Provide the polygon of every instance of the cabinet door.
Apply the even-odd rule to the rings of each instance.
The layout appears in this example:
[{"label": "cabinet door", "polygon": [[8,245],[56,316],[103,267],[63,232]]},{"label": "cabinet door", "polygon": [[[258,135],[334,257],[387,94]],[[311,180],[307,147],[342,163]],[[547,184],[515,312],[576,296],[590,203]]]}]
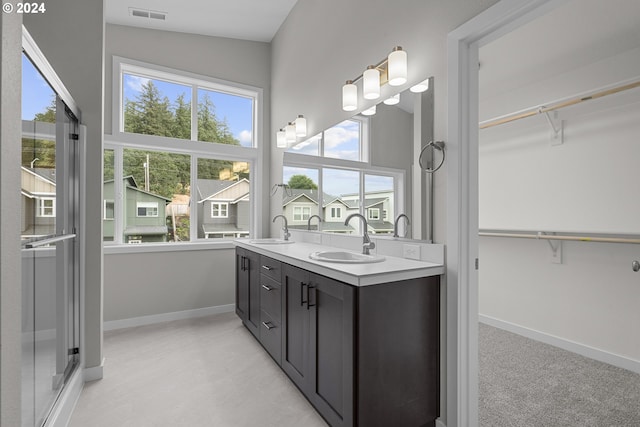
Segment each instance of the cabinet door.
[{"label": "cabinet door", "polygon": [[259,254],[249,251],[245,251],[245,266],[248,277],[248,301],[247,314],[245,324],[251,333],[258,338],[259,335],[259,327],[261,323],[260,316],[260,259]]},{"label": "cabinet door", "polygon": [[244,321],[246,321],[249,309],[249,277],[247,267],[247,262],[244,249],[237,247],[236,250],[236,314]]},{"label": "cabinet door", "polygon": [[283,280],[281,288],[283,301],[282,325],[283,332],[282,349],[282,368],[290,378],[304,393],[307,389],[309,380],[308,349],[309,311],[307,307],[307,300],[309,273],[304,270],[285,264],[283,268]]},{"label": "cabinet door", "polygon": [[310,314],[309,334],[310,350],[309,348],[310,384],[308,396],[314,405],[331,426],[352,426],[354,410],[353,401],[354,379],[354,302],[355,289],[353,287],[322,276],[311,274],[310,297],[308,306]]}]

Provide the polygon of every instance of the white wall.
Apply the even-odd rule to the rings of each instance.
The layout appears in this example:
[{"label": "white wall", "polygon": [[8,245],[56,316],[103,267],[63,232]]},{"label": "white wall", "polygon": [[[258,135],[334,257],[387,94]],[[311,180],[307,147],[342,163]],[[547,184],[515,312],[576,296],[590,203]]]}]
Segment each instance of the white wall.
[{"label": "white wall", "polygon": [[[235,302],[235,287],[234,258],[232,249],[118,254],[110,249],[105,255],[104,288],[105,322],[232,304]],[[108,24],[106,28],[105,51],[106,82],[105,87],[105,132],[110,135],[112,127],[112,56],[118,56],[225,80],[263,88],[263,116],[265,125],[262,136],[263,140],[268,139],[270,115],[270,47],[268,43],[247,41],[137,28]],[[262,185],[262,192],[268,194],[268,181],[256,172],[252,178]]]},{"label": "white wall", "polygon": [[[534,117],[480,131],[480,228],[589,233],[619,233],[640,234],[640,198],[635,196],[633,188],[640,180],[640,169],[637,164],[640,154],[637,137],[640,133],[640,88],[623,94],[615,95],[561,110],[558,119],[565,119],[565,143],[552,147],[549,142],[550,128],[543,117]],[[551,264],[551,251],[546,241],[480,237],[480,314],[618,356],[635,361],[640,368],[640,335],[632,333],[631,325],[640,325],[640,275],[631,271],[631,262],[640,257],[639,245],[575,242],[563,243],[563,264]],[[480,111],[484,119],[586,91],[640,75],[640,49],[635,49],[481,102]]]},{"label": "white wall", "polygon": [[0,16],[0,90],[0,178],[0,265],[0,425],[7,426],[20,425],[21,413],[21,345],[21,288],[20,225],[20,219],[16,212],[16,206],[20,206],[20,196],[17,190],[20,186],[21,132],[21,113],[19,108],[21,97],[21,57],[22,35],[22,15],[3,13]]}]

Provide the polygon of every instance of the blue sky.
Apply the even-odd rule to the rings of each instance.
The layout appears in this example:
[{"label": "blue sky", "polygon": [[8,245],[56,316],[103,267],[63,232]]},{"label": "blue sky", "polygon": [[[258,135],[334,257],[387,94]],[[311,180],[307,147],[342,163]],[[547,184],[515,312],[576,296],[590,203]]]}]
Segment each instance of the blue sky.
[{"label": "blue sky", "polygon": [[35,114],[44,112],[51,103],[54,95],[54,92],[46,81],[33,65],[26,55],[23,54],[22,59],[23,76],[22,81],[22,120],[33,120]]},{"label": "blue sky", "polygon": [[[214,105],[216,116],[220,119],[225,119],[234,137],[240,141],[242,146],[250,146],[252,138],[253,116],[252,99],[204,89],[199,89],[198,94],[199,98],[208,94]],[[173,106],[178,96],[184,93],[184,101],[190,103],[191,101],[191,87],[161,80],[152,79],[155,86],[159,89],[161,96],[166,96]],[[147,83],[150,79],[125,73],[124,84],[124,93],[125,99],[135,100],[139,93],[143,85]]]}]

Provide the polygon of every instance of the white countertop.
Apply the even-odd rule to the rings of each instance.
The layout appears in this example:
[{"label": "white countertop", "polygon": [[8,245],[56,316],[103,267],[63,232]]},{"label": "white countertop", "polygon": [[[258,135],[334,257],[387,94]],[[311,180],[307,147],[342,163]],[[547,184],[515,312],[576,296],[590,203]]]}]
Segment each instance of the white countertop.
[{"label": "white countertop", "polygon": [[269,244],[251,243],[249,239],[241,239],[233,241],[236,245],[252,251],[300,268],[356,286],[365,286],[444,274],[444,265],[425,261],[419,261],[385,255],[385,261],[373,263],[348,264],[329,262],[310,259],[309,254],[314,252],[328,250],[343,250],[345,249],[316,244],[299,242],[284,244]]}]

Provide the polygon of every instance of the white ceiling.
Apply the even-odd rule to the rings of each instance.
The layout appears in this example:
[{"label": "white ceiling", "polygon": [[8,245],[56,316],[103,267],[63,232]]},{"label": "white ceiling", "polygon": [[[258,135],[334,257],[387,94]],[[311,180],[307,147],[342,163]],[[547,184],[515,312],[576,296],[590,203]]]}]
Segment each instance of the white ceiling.
[{"label": "white ceiling", "polygon": [[[298,0],[185,0],[181,1],[169,0],[105,0],[105,18],[107,23],[213,36],[265,42],[270,42],[277,31],[295,4]],[[131,16],[129,8],[141,9],[167,13],[165,21]]]},{"label": "white ceiling", "polygon": [[512,90],[564,72],[567,72],[625,51],[640,46],[640,0],[571,0],[547,14],[525,25],[480,49],[480,98]]}]

